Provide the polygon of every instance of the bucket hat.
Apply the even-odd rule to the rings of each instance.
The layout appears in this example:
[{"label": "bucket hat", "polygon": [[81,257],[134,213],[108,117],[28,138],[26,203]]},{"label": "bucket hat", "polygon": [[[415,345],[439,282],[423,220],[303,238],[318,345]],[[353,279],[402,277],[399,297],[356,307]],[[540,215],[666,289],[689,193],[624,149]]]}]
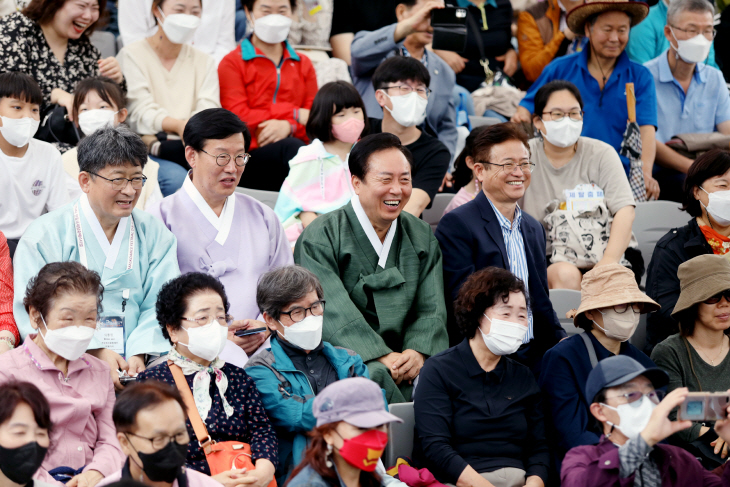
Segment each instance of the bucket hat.
[{"label": "bucket hat", "polygon": [[580,315],[586,311],[603,308],[607,308],[621,304],[638,303],[643,304],[642,313],[649,313],[659,309],[660,305],[639,290],[634,273],[624,266],[616,263],[595,267],[584,275],[581,284],[581,302],[579,308],[568,312],[567,317],[572,317],[576,325]]},{"label": "bucket hat", "polygon": [[710,254],[695,257],[681,264],[678,269],[677,275],[680,281],[680,295],[671,315],[674,316],[678,313],[706,300],[711,297],[723,291],[730,289],[730,263],[725,256]]},{"label": "bucket hat", "polygon": [[312,405],[312,411],[316,421],[316,426],[342,421],[349,423],[359,428],[368,429],[392,422],[403,422],[400,418],[387,412],[387,408],[382,390],[375,382],[365,378],[348,378],[337,381],[323,389],[315,398]]},{"label": "bucket hat", "polygon": [[586,0],[585,3],[574,8],[568,13],[566,20],[570,30],[579,35],[584,35],[584,26],[586,21],[593,15],[613,11],[621,11],[627,13],[631,18],[631,28],[645,19],[649,12],[649,7],[647,3],[634,1],[620,0]]}]

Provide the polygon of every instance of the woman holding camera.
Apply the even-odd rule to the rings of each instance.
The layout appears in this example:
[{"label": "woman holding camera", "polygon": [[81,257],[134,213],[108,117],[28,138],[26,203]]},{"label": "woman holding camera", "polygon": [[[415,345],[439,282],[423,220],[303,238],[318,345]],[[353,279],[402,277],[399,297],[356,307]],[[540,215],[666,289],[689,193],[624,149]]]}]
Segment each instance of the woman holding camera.
[{"label": "woman holding camera", "polygon": [[[163,334],[172,345],[167,362],[147,369],[137,376],[137,381],[155,380],[172,385],[176,384],[172,371],[173,366],[180,368],[192,393],[197,411],[188,411],[189,416],[198,413],[213,441],[240,441],[250,444],[255,471],[230,470],[212,477],[228,487],[240,483],[240,477],[255,477],[255,485],[267,485],[273,478],[278,459],[278,442],[253,380],[241,369],[218,358],[226,343],[230,318],[228,314],[229,304],[223,285],[215,278],[205,273],[187,273],[168,282],[160,289],[156,307],[158,320],[161,325]],[[210,476],[211,471],[203,451],[194,433],[190,419],[186,419],[190,440],[187,447],[186,466]]]},{"label": "woman holding camera", "polygon": [[[679,266],[678,273],[681,289],[680,295],[672,315],[679,323],[680,333],[671,336],[656,346],[651,355],[652,360],[669,375],[668,392],[680,387],[687,387],[690,392],[702,392],[725,391],[730,389],[730,342],[727,336],[730,325],[730,262],[722,255],[702,255],[689,260]],[[709,423],[694,422],[692,427],[675,434],[671,440],[688,449],[698,448],[700,454],[711,462],[719,462],[728,457],[728,446],[722,439],[718,440]],[[676,416],[676,411],[669,416],[673,421]]]}]

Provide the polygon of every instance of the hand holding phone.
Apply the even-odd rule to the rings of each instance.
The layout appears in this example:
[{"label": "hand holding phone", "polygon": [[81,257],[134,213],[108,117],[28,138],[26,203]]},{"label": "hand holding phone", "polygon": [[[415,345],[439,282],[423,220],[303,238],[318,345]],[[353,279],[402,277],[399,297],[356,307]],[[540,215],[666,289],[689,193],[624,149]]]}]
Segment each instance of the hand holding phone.
[{"label": "hand holding phone", "polygon": [[235,336],[240,337],[248,336],[256,334],[265,332],[267,329],[266,327],[258,327],[260,328],[244,329],[240,329],[235,331],[234,334]]},{"label": "hand holding phone", "polygon": [[693,392],[688,394],[680,406],[678,416],[678,420],[701,421],[715,421],[727,419],[728,415],[728,406],[730,406],[730,394],[723,392],[712,393],[708,392]]}]

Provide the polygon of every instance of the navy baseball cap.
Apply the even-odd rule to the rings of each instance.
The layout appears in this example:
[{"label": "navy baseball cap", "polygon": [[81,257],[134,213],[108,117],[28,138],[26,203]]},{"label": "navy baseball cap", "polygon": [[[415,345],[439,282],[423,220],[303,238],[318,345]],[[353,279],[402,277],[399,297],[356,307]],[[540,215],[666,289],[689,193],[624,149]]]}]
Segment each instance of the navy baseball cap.
[{"label": "navy baseball cap", "polygon": [[667,374],[662,370],[656,367],[648,368],[643,367],[639,362],[632,358],[622,355],[618,355],[601,360],[589,374],[586,385],[586,398],[591,404],[595,397],[602,389],[617,386],[625,383],[641,375],[647,378],[655,388],[660,388],[667,385],[669,379]]}]

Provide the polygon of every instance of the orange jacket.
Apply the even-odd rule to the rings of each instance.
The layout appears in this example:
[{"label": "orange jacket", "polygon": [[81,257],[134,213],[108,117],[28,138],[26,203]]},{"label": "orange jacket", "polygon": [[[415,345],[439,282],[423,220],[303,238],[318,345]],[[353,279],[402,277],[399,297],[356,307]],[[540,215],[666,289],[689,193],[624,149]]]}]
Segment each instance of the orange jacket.
[{"label": "orange jacket", "polygon": [[518,14],[517,35],[520,60],[524,74],[529,81],[534,81],[538,78],[545,66],[553,60],[561,44],[565,38],[564,34],[559,30],[561,10],[556,0],[545,0]]},{"label": "orange jacket", "polygon": [[272,119],[289,121],[293,130],[292,136],[307,142],[305,126],[297,122],[295,118],[296,110],[301,108],[310,109],[318,89],[315,71],[311,62],[306,56],[297,54],[286,41],[281,63],[278,67],[248,40],[244,39],[237,48],[223,58],[218,67],[220,90],[220,99],[222,107],[233,112],[248,125],[253,137],[251,149],[257,148],[256,129],[261,122]]}]

